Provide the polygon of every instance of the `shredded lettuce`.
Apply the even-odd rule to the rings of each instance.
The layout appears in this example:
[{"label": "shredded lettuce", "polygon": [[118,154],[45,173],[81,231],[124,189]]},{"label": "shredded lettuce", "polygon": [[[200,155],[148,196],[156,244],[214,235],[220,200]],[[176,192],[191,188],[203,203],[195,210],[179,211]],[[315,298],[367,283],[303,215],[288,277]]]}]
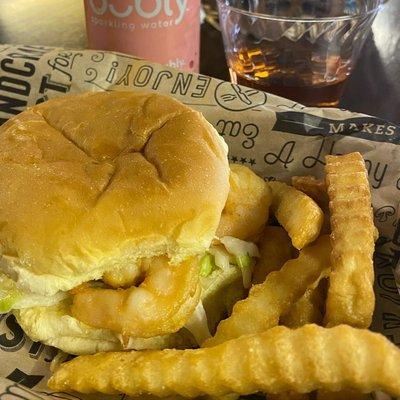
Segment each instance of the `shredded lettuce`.
[{"label": "shredded lettuce", "polygon": [[252,277],[252,268],[253,260],[248,254],[240,256],[236,257],[237,264],[240,268],[242,272],[243,286],[247,289],[251,287]]},{"label": "shredded lettuce", "polygon": [[236,257],[239,257],[244,255],[248,255],[251,257],[259,257],[259,252],[257,247],[254,243],[248,242],[229,236],[224,237],[220,238],[220,242],[224,245],[227,251],[232,254]]},{"label": "shredded lettuce", "polygon": [[6,313],[14,309],[19,309],[37,306],[48,306],[53,305],[66,298],[68,293],[60,292],[53,296],[45,296],[33,293],[24,292],[18,289],[15,282],[4,274],[0,274],[0,313]]},{"label": "shredded lettuce", "polygon": [[21,297],[20,293],[19,293],[15,291],[14,292],[10,292],[5,294],[3,293],[0,294],[0,314],[7,313],[12,310],[12,309],[15,304]]},{"label": "shredded lettuce", "polygon": [[249,254],[244,254],[246,255],[237,256],[236,259],[237,265],[241,268],[248,268],[252,266],[252,259]]},{"label": "shredded lettuce", "polygon": [[0,275],[0,313],[6,313],[10,311],[18,300],[21,298],[21,293],[17,290],[13,281],[4,275]]},{"label": "shredded lettuce", "polygon": [[214,256],[214,260],[217,267],[223,269],[228,269],[230,266],[230,260],[231,258],[229,254],[224,247],[220,246],[212,246],[209,250],[210,253]]},{"label": "shredded lettuce", "polygon": [[209,332],[208,324],[207,315],[203,306],[202,301],[200,301],[197,306],[194,312],[190,318],[186,323],[184,327],[191,332],[199,346],[206,340],[211,337],[210,330]]},{"label": "shredded lettuce", "polygon": [[215,264],[213,255],[207,252],[202,258],[200,262],[200,271],[199,273],[201,277],[206,277],[210,275],[215,268]]},{"label": "shredded lettuce", "polygon": [[229,315],[234,304],[245,297],[246,292],[242,284],[242,275],[241,271],[238,267],[232,266],[230,268],[224,269],[218,268],[214,270],[210,276],[204,278],[200,278],[201,288],[202,286],[201,300],[207,315],[208,327],[211,333],[215,332],[216,327],[220,321]]},{"label": "shredded lettuce", "polygon": [[254,243],[248,242],[229,236],[226,236],[220,239],[220,241],[225,247],[227,251],[235,256],[234,262],[240,269],[242,273],[243,285],[246,289],[250,288],[252,279],[252,269],[254,262],[253,257],[259,257],[259,252],[257,247]]}]

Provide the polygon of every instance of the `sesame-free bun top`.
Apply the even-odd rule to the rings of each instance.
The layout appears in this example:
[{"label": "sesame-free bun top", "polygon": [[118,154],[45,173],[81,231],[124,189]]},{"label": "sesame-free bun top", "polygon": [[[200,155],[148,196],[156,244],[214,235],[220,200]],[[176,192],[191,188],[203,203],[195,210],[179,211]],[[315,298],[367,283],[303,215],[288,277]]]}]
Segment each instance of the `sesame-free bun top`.
[{"label": "sesame-free bun top", "polygon": [[37,105],[11,119],[0,128],[0,269],[17,281],[21,289],[49,295],[61,290],[68,290],[85,281],[101,278],[105,271],[123,270],[140,258],[168,254],[174,263],[204,251],[211,244],[229,191],[229,170],[226,145],[215,130],[199,113],[168,97],[154,94],[138,94],[127,92],[105,93],[88,93],[66,96]]}]

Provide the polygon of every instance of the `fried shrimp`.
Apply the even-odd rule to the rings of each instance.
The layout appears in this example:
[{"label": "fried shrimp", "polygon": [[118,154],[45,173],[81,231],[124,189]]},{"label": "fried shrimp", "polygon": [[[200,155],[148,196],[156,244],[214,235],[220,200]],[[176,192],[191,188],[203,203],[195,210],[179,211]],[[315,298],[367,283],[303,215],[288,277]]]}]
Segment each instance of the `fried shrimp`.
[{"label": "fried shrimp", "polygon": [[280,326],[275,327],[259,334],[249,335],[223,343],[213,348],[205,348],[193,350],[173,350],[117,353],[113,352],[79,357],[60,366],[48,383],[50,388],[61,391],[72,390],[85,393],[96,391],[109,394],[122,393],[134,396],[149,393],[161,397],[177,394],[189,397],[205,395],[221,396],[230,393],[244,395],[258,392],[273,393],[281,393],[291,391],[306,393],[319,389],[338,391],[347,388],[363,392],[382,390],[394,396],[400,396],[400,350],[383,335],[342,325],[331,328],[325,328],[314,325],[307,325],[295,330]]},{"label": "fried shrimp", "polygon": [[225,207],[222,213],[220,223],[216,234],[218,237],[231,236],[244,240],[261,233],[269,215],[269,208],[272,198],[271,191],[267,183],[261,178],[248,168],[237,164],[230,164],[230,189]]},{"label": "fried shrimp", "polygon": [[122,287],[127,288],[136,285],[142,274],[143,268],[142,262],[137,264],[133,263],[127,270],[126,268],[122,271],[109,271],[103,274],[102,280],[106,283],[114,288]]},{"label": "fried shrimp", "polygon": [[93,327],[109,329],[129,336],[145,338],[175,332],[181,328],[190,317],[199,301],[198,279],[198,258],[193,258],[178,265],[171,265],[166,257],[158,257],[146,262],[143,269],[145,277],[141,285],[123,289],[85,288],[77,292],[73,298],[72,315],[79,320]]}]

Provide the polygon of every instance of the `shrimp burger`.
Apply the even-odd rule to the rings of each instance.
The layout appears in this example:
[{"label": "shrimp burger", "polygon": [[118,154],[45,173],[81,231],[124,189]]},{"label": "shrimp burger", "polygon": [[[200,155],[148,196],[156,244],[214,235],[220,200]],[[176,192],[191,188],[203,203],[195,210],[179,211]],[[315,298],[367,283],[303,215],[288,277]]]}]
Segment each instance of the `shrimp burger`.
[{"label": "shrimp burger", "polygon": [[244,295],[243,274],[257,252],[251,244],[228,236],[219,242],[216,236],[230,188],[226,145],[212,126],[197,112],[166,96],[123,92],[89,93],[61,97],[30,108],[7,122],[0,129],[0,312],[12,312],[29,337],[72,354],[84,354],[128,348],[136,349],[195,346],[207,337],[218,321],[229,312],[229,305]]}]

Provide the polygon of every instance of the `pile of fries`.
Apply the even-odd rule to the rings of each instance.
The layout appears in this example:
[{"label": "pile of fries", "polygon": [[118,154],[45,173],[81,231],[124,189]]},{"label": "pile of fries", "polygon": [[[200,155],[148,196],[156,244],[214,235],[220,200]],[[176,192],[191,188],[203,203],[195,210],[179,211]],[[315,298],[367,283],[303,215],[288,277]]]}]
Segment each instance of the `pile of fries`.
[{"label": "pile of fries", "polygon": [[260,254],[253,276],[253,285],[245,299],[236,303],[230,316],[219,324],[213,337],[205,341],[200,349],[105,353],[78,357],[60,366],[48,383],[51,388],[62,391],[74,390],[80,392],[125,393],[132,396],[147,394],[163,397],[170,396],[194,397],[207,395],[217,396],[265,393],[268,399],[360,399],[377,389],[395,396],[400,396],[400,350],[381,335],[369,331],[375,304],[373,285],[374,278],[373,265],[374,242],[376,238],[368,179],[363,159],[359,152],[342,156],[326,156],[325,181],[319,181],[312,177],[293,177],[292,186],[279,182],[269,182],[273,197],[271,211],[280,226],[267,226],[258,242]]}]

